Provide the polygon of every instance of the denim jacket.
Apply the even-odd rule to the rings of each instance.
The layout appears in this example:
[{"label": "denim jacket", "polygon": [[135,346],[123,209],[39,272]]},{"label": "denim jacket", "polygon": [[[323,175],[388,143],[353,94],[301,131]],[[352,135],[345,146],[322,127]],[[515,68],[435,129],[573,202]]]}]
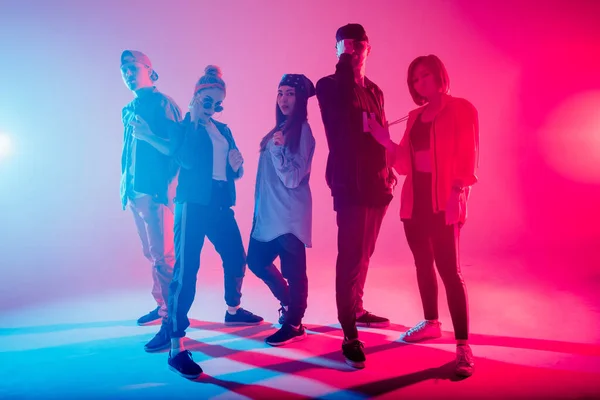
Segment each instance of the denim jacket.
[{"label": "denim jacket", "polygon": [[154,87],[140,91],[139,95],[122,109],[122,121],[124,125],[124,134],[121,163],[121,197],[123,210],[125,209],[129,198],[141,194],[152,196],[158,203],[168,204],[168,186],[177,173],[177,165],[172,158],[163,154],[146,142],[134,139],[132,135],[133,128],[130,124],[137,114],[146,121],[154,133],[162,137],[167,137],[169,133],[170,123],[181,120],[181,111],[172,98],[161,93]]}]

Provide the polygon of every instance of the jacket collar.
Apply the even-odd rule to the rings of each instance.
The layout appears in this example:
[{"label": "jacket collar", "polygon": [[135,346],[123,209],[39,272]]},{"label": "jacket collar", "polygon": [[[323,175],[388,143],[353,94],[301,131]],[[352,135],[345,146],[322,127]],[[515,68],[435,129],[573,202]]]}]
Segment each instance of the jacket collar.
[{"label": "jacket collar", "polygon": [[[448,103],[452,102],[454,99],[451,95],[447,94],[442,94],[440,112],[446,107]],[[414,120],[415,119],[423,112],[426,106],[426,104],[422,106],[409,112],[409,118]]]},{"label": "jacket collar", "polygon": [[[222,128],[227,127],[227,124],[223,123],[212,118],[211,117],[211,122],[213,122],[218,129]],[[191,119],[191,115],[190,112],[187,112],[182,122],[185,124],[190,124],[192,123]]]},{"label": "jacket collar", "polygon": [[[211,120],[217,128],[222,135],[226,137],[229,141],[233,138],[227,125],[227,124],[217,121],[211,118]],[[182,122],[183,126],[188,130],[190,129],[194,129],[194,126],[191,120],[191,116],[189,112],[187,112],[184,119]],[[198,124],[198,130],[207,133],[206,128],[202,125]]]},{"label": "jacket collar", "polygon": [[144,98],[144,97],[158,92],[158,91],[155,85],[150,87],[142,88],[142,89],[135,91],[135,97],[138,98]]}]

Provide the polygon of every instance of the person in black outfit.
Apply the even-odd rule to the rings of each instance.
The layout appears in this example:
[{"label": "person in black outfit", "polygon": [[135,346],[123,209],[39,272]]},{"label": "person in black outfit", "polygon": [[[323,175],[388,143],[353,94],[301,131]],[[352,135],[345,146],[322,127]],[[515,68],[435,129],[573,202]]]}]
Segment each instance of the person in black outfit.
[{"label": "person in black outfit", "polygon": [[365,311],[362,302],[363,293],[369,264],[386,210],[391,200],[396,178],[387,160],[386,148],[377,142],[369,132],[369,120],[375,120],[383,126],[387,126],[384,110],[383,94],[379,87],[365,76],[365,64],[371,48],[364,28],[358,24],[348,24],[338,29],[336,36],[338,61],[335,73],[318,81],[316,91],[328,144],[329,152],[326,169],[326,180],[332,194],[338,227],[338,255],[336,265],[336,299],[339,318],[345,337],[342,348],[347,363],[356,368],[363,368],[365,363],[364,346],[358,339],[357,325],[376,327],[389,327],[389,320]]}]

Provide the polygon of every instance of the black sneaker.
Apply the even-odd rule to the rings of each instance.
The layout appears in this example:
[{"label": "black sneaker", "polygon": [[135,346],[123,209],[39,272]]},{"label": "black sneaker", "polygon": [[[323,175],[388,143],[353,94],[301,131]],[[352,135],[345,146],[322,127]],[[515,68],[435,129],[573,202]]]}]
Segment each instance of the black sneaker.
[{"label": "black sneaker", "polygon": [[390,321],[386,318],[378,316],[367,311],[359,318],[356,318],[356,322],[357,326],[369,327],[376,328],[385,328],[390,326]]},{"label": "black sneaker", "polygon": [[256,325],[260,324],[263,320],[263,318],[252,313],[242,308],[238,308],[236,314],[231,315],[227,310],[225,316],[225,325],[236,326],[241,326]]},{"label": "black sneaker", "polygon": [[165,324],[162,324],[160,329],[158,333],[144,346],[145,351],[150,352],[155,352],[169,348],[171,343],[170,336]]},{"label": "black sneaker", "polygon": [[281,326],[282,325],[285,323],[286,316],[288,311],[283,307],[282,307],[278,310],[279,312],[279,317],[278,322]]},{"label": "black sneaker", "polygon": [[364,346],[362,342],[358,338],[350,341],[346,341],[342,344],[342,348],[346,363],[352,367],[357,369],[361,369],[365,367],[366,358],[363,350]]},{"label": "black sneaker", "polygon": [[203,371],[201,367],[196,363],[193,360],[191,352],[188,349],[179,353],[173,357],[169,354],[168,364],[170,369],[175,372],[184,377],[190,379],[196,379],[201,375]]},{"label": "black sneaker", "polygon": [[295,328],[291,325],[286,323],[274,334],[266,338],[266,343],[272,346],[280,346],[302,340],[306,338],[307,334],[305,328],[301,325],[297,328]]},{"label": "black sneaker", "polygon": [[161,318],[159,314],[160,307],[157,307],[157,308],[145,315],[141,317],[137,320],[137,324],[141,326],[147,325]]}]

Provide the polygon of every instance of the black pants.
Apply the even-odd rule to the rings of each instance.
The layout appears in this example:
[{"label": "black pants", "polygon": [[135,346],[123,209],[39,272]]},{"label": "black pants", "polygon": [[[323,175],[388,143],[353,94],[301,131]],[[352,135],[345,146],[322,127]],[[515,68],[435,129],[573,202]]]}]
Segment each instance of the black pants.
[{"label": "black pants", "polygon": [[424,317],[428,320],[438,319],[438,289],[434,263],[439,273],[446,290],[448,304],[457,340],[467,340],[469,331],[468,306],[467,292],[460,269],[459,254],[459,245],[460,227],[456,225],[445,225],[445,212],[433,213],[431,202],[431,181],[430,174],[416,173],[414,186],[415,203],[412,218],[403,222],[407,240],[415,261],[419,290],[424,310]]},{"label": "black pants", "polygon": [[376,207],[371,207],[352,205],[345,205],[337,209],[338,241],[338,255],[336,265],[336,300],[338,312],[338,318],[347,339],[358,339],[358,332],[356,326],[356,313],[362,311],[362,300],[367,274],[370,259],[373,253],[382,222],[388,206]]},{"label": "black pants", "polygon": [[[305,245],[294,234],[285,234],[269,242],[263,242],[250,238],[248,253],[248,267],[256,276],[265,282],[273,294],[279,301],[282,306],[287,306],[286,322],[297,327],[301,323],[307,307],[308,285]],[[281,273],[272,263],[279,256],[281,263]]]},{"label": "black pants", "polygon": [[176,259],[172,281],[169,288],[168,315],[168,324],[171,337],[176,338],[185,336],[185,331],[190,324],[187,315],[195,297],[197,275],[200,265],[200,255],[206,236],[211,241],[223,262],[225,290],[225,300],[228,306],[234,307],[239,305],[241,300],[241,289],[246,267],[246,255],[241,236],[233,211],[228,205],[223,206],[218,204],[228,204],[223,198],[226,192],[222,191],[214,194],[214,202],[208,206],[191,203],[176,204],[175,211],[175,252]]}]

